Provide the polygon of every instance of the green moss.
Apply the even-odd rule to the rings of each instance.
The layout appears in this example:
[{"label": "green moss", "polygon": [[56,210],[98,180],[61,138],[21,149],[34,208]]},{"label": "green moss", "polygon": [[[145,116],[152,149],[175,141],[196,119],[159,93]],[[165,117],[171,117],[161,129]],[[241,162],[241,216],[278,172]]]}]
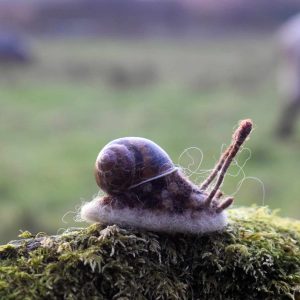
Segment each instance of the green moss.
[{"label": "green moss", "polygon": [[18,236],[18,237],[23,238],[30,238],[35,237],[28,231],[21,231],[21,232]]},{"label": "green moss", "polygon": [[6,245],[0,246],[0,259],[8,258],[9,257],[13,257],[17,254],[17,250],[16,249],[13,245],[8,244]]},{"label": "green moss", "polygon": [[239,209],[230,210],[230,223],[224,232],[205,235],[166,234],[121,228],[115,225],[107,226],[93,225],[85,229],[77,229],[58,236],[40,236],[0,247],[0,299],[299,299],[300,271],[300,222],[281,218],[264,208]]}]

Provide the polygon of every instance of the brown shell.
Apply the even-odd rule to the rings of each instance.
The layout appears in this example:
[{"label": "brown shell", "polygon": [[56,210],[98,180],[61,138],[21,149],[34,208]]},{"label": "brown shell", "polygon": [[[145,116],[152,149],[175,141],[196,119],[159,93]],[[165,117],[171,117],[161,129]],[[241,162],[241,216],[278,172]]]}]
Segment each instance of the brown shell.
[{"label": "brown shell", "polygon": [[168,155],[160,146],[148,139],[136,137],[126,137],[114,140],[105,146],[100,152],[96,160],[95,171],[95,175],[97,183],[101,188],[109,194],[117,194],[127,191],[144,183],[167,175],[177,170],[177,169]]}]

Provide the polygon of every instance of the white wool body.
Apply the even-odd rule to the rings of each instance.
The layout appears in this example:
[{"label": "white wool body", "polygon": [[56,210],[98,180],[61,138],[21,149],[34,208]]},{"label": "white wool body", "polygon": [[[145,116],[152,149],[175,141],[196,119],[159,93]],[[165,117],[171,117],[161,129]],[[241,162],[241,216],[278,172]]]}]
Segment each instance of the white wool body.
[{"label": "white wool body", "polygon": [[98,222],[104,224],[117,224],[119,225],[136,227],[155,231],[170,232],[195,233],[202,233],[218,231],[222,230],[227,224],[227,218],[225,210],[219,213],[212,213],[204,210],[200,211],[196,211],[188,210],[181,214],[159,212],[155,212],[145,209],[137,209],[132,208],[114,209],[109,205],[104,205],[101,201],[101,197],[97,197],[90,202],[84,204],[81,209],[81,218],[86,221],[91,222]]}]

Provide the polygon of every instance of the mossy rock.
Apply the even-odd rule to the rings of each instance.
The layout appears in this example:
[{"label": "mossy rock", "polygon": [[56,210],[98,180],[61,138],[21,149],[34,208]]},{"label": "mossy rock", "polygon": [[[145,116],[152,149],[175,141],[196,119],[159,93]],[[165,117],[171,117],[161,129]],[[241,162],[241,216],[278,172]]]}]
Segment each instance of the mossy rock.
[{"label": "mossy rock", "polygon": [[110,226],[93,225],[85,229],[75,229],[58,236],[43,236],[30,237],[29,233],[25,232],[22,239],[0,247],[0,299],[146,299],[299,299],[300,271],[300,221],[280,218],[266,208],[239,209],[230,210],[230,222],[225,231],[206,235],[164,234]]}]

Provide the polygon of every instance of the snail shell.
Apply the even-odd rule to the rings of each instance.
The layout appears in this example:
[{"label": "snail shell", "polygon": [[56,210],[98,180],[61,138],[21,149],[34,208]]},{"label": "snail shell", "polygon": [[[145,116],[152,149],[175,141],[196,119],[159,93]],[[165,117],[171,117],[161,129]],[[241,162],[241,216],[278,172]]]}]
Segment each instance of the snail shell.
[{"label": "snail shell", "polygon": [[144,138],[136,137],[127,137],[114,140],[107,144],[100,152],[96,160],[95,167],[95,175],[96,181],[100,188],[109,194],[120,194],[136,187],[150,181],[163,177],[176,171],[177,169],[167,153],[162,148],[152,141]]}]

